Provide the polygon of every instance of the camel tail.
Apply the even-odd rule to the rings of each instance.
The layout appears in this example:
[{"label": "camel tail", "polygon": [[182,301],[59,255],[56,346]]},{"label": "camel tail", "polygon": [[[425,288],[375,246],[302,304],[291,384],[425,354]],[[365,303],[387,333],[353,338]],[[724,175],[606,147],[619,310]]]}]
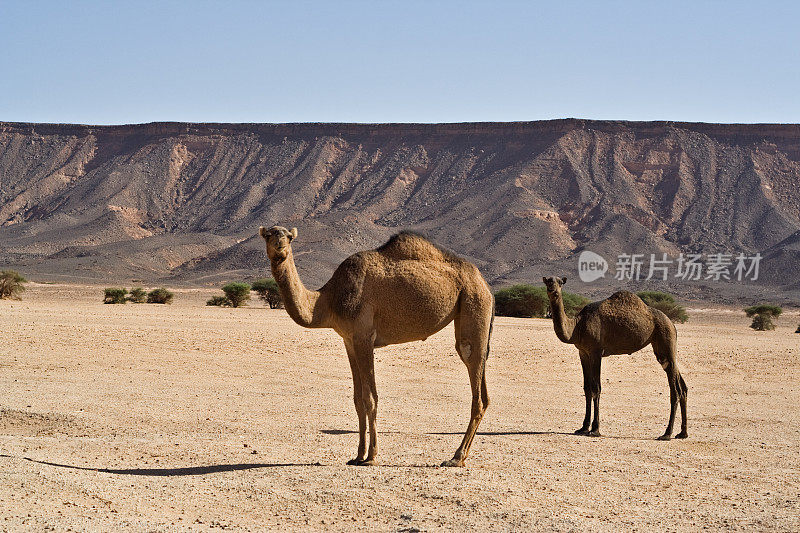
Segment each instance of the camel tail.
[{"label": "camel tail", "polygon": [[492,310],[492,315],[491,315],[489,331],[487,337],[487,341],[486,356],[487,360],[489,355],[490,350],[491,338],[493,326],[493,322],[495,317],[495,304],[494,297],[493,295]]},{"label": "camel tail", "polygon": [[487,337],[486,356],[484,360],[483,369],[481,379],[481,398],[485,409],[488,408],[490,401],[489,399],[486,381],[486,362],[488,359],[490,350],[491,338],[495,313],[494,297],[493,296],[492,311],[492,315],[491,315],[489,331]]}]

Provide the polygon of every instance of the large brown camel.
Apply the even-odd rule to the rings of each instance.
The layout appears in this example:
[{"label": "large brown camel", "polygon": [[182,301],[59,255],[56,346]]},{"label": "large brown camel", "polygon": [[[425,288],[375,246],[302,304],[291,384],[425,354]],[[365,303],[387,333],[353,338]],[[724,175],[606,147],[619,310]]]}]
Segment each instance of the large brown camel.
[{"label": "large brown camel", "polygon": [[[265,240],[272,271],[288,314],[299,325],[310,328],[332,328],[343,338],[350,364],[354,386],[354,401],[359,423],[359,443],[356,457],[346,463],[353,465],[374,465],[377,451],[376,415],[378,398],[374,372],[374,348],[425,339],[454,321],[457,352],[468,369],[472,394],[471,417],[463,440],[451,460],[445,461],[441,466],[463,466],[478,426],[489,403],[485,374],[494,310],[492,293],[477,267],[414,233],[401,232],[377,249],[354,254],[341,263],[327,283],[316,292],[305,288],[298,275],[293,258],[291,242],[297,237],[297,229],[274,226],[268,229],[261,227],[259,233]],[[368,451],[366,445],[367,420],[370,434]]]},{"label": "large brown camel", "polygon": [[[588,304],[573,318],[567,317],[564,310],[561,288],[567,278],[545,277],[544,281],[550,301],[555,332],[558,338],[564,343],[573,344],[578,348],[584,377],[585,417],[582,426],[574,433],[599,437],[599,400],[601,389],[601,358],[611,355],[631,354],[651,344],[656,357],[667,374],[670,391],[671,408],[667,428],[658,440],[669,440],[672,436],[677,404],[681,407],[681,431],[674,437],[687,438],[687,386],[679,371],[676,360],[677,333],[674,324],[664,313],[647,305],[636,295],[627,291],[618,291],[605,300]],[[594,418],[590,425],[592,403],[594,407]]]}]

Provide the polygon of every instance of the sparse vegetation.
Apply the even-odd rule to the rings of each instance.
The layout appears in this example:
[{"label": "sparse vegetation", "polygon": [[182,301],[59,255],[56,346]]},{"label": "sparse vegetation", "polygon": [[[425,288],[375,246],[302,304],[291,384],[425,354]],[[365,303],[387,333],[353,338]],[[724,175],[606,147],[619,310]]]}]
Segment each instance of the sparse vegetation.
[{"label": "sparse vegetation", "polygon": [[249,284],[242,282],[232,282],[222,287],[222,289],[230,303],[230,306],[236,308],[246,305],[246,301],[250,299],[250,293],[251,287]]},{"label": "sparse vegetation", "polygon": [[[562,291],[562,297],[564,305],[565,313],[568,316],[573,317],[579,313],[589,302],[589,300],[583,296],[578,294]],[[551,314],[548,310],[548,315]]]},{"label": "sparse vegetation", "polygon": [[796,333],[800,333],[800,325],[798,325],[798,327],[796,331],[794,332]]},{"label": "sparse vegetation", "polygon": [[549,304],[545,288],[522,284],[512,286],[502,289],[495,293],[495,313],[499,316],[522,317],[545,317]]},{"label": "sparse vegetation", "polygon": [[175,295],[170,291],[162,287],[163,288],[152,289],[147,295],[147,303],[166,304],[171,304]]},{"label": "sparse vegetation", "polygon": [[128,297],[128,301],[135,303],[145,303],[147,300],[147,292],[143,288],[139,287],[130,290]]},{"label": "sparse vegetation", "polygon": [[[545,288],[524,284],[518,284],[495,292],[495,311],[498,316],[525,317],[533,317],[544,318],[550,316],[549,305],[549,299]],[[581,295],[562,291],[565,313],[569,316],[574,316],[590,301]]]},{"label": "sparse vegetation", "polygon": [[208,300],[207,299],[206,305],[211,306],[230,307],[230,302],[226,296],[214,296]]},{"label": "sparse vegetation", "polygon": [[649,306],[661,311],[674,322],[680,323],[684,323],[688,321],[689,317],[684,307],[676,302],[675,298],[671,295],[667,293],[656,291],[643,291],[636,294]]},{"label": "sparse vegetation", "polygon": [[256,292],[261,299],[273,309],[282,308],[283,304],[278,288],[277,282],[272,278],[263,278],[253,282],[251,289]]},{"label": "sparse vegetation", "polygon": [[5,270],[0,273],[0,299],[8,299],[21,300],[21,293],[24,292],[25,288],[23,284],[27,282],[27,280],[17,272],[12,270]]},{"label": "sparse vegetation", "polygon": [[782,308],[778,306],[770,304],[759,304],[761,305],[752,306],[744,309],[747,316],[754,318],[750,326],[753,329],[758,331],[775,330],[775,325],[771,319],[776,318],[782,314]]},{"label": "sparse vegetation", "polygon": [[243,306],[250,297],[251,286],[243,282],[231,282],[222,287],[225,296],[215,296],[206,301],[206,305],[209,306],[234,307],[234,308]]},{"label": "sparse vegetation", "polygon": [[104,297],[103,304],[125,304],[127,300],[126,296],[128,292],[126,288],[104,288]]}]

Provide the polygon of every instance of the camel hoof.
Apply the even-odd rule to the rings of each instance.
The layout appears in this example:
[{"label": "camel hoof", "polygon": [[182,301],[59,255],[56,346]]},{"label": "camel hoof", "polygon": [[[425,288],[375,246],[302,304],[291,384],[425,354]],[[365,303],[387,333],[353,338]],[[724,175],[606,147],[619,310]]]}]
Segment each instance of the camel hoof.
[{"label": "camel hoof", "polygon": [[356,462],[356,466],[376,466],[377,464],[376,460],[374,459],[367,459],[369,460],[364,460],[357,463]]},{"label": "camel hoof", "polygon": [[656,438],[658,439],[655,440],[663,441],[667,441],[671,440],[671,435],[667,433],[666,433]]},{"label": "camel hoof", "polygon": [[355,466],[356,466],[360,465],[363,461],[363,459],[357,458],[353,459],[352,459],[346,462],[346,465]]},{"label": "camel hoof", "polygon": [[464,461],[459,459],[454,458],[449,460],[445,461],[440,465],[443,467],[463,467],[464,465]]},{"label": "camel hoof", "polygon": [[589,429],[584,427],[582,427],[574,432],[575,435],[586,435],[589,433]]},{"label": "camel hoof", "polygon": [[681,431],[679,434],[675,435],[675,438],[678,439],[684,439],[688,438],[688,433],[685,431]]},{"label": "camel hoof", "polygon": [[594,437],[600,437],[602,436],[599,430],[593,430],[586,433],[587,436]]}]

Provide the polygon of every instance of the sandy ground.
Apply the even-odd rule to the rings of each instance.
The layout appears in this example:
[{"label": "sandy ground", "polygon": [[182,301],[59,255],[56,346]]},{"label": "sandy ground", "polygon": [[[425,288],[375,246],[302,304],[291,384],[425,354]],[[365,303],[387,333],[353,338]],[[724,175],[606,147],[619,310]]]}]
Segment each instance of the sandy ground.
[{"label": "sandy ground", "polygon": [[492,403],[477,435],[467,467],[453,470],[436,466],[456,449],[469,416],[467,371],[454,352],[452,326],[426,341],[377,350],[380,467],[345,467],[355,451],[357,437],[349,368],[340,339],[331,331],[301,329],[282,312],[261,308],[226,309],[204,307],[211,290],[180,290],[173,305],[101,305],[101,287],[30,285],[23,302],[0,302],[0,530],[310,530],[426,531],[431,530],[699,530],[703,529],[800,530],[800,362],[800,336],[793,333],[800,319],[795,313],[781,318],[776,332],[753,333],[741,311],[691,310],[692,321],[679,327],[679,361],[689,388],[690,439],[656,442],[666,423],[669,397],[666,379],[651,350],[603,360],[602,438],[572,436],[583,416],[582,379],[576,350],[557,341],[548,320],[497,318],[487,376]]}]

